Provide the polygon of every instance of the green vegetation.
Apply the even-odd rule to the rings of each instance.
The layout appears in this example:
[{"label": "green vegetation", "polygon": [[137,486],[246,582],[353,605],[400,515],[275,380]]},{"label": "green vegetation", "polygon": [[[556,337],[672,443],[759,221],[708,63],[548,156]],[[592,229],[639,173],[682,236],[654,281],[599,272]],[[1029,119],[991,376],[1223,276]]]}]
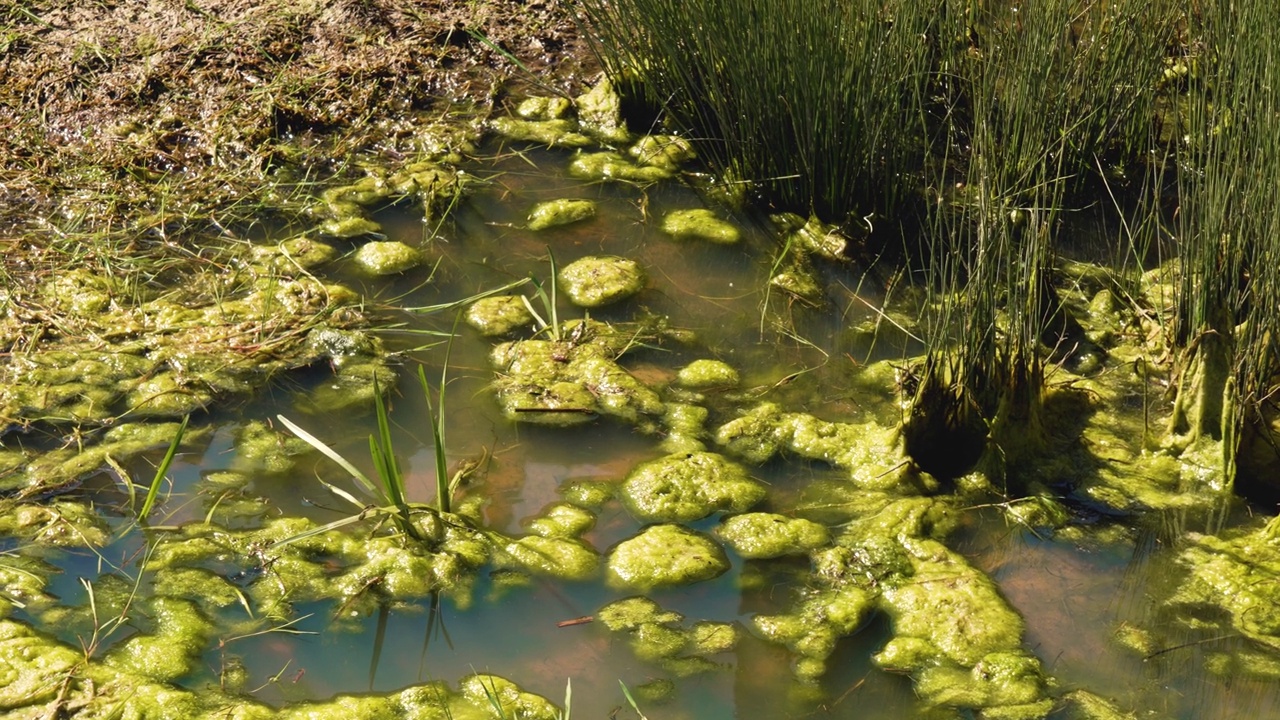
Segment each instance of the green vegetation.
[{"label": "green vegetation", "polygon": [[[382,392],[375,379],[373,396],[377,432],[369,437],[370,455],[378,482],[374,482],[353,464],[319,439],[282,415],[277,418],[294,434],[346,470],[379,504],[375,507],[368,506],[337,486],[322,481],[329,490],[356,507],[358,514],[280,541],[282,544],[360,520],[369,514],[391,517],[400,531],[417,542],[439,539],[425,537],[413,515],[423,510],[422,506],[411,505],[408,500],[404,476],[394,450],[389,412]],[[449,477],[444,418],[445,386],[448,358],[447,354],[440,385],[435,402],[423,368],[419,366],[418,379],[424,393],[430,416],[429,420],[433,439],[433,455],[435,471],[436,504],[430,513],[438,519],[452,514],[452,493],[459,478]]]},{"label": "green vegetation", "polygon": [[[181,444],[189,420],[189,416],[183,418],[177,429],[166,453],[156,470],[142,505],[138,510],[138,517],[141,522],[146,522],[158,496],[159,490],[165,479],[166,474]],[[132,490],[131,482],[128,487]]]},{"label": "green vegetation", "polygon": [[847,214],[888,213],[909,202],[923,157],[920,112],[926,102],[936,7],[930,3],[865,0],[706,0],[698,3],[675,0],[586,0],[583,5],[592,27],[598,52],[619,90],[638,87],[647,101],[662,108],[670,126],[694,141],[697,154],[709,165],[719,183],[749,183],[792,210],[843,220]]},{"label": "green vegetation", "polygon": [[1280,73],[1280,50],[1258,29],[1280,20],[1280,9],[1268,3],[1243,3],[1229,9],[1210,7],[1189,17],[1187,33],[1197,40],[1178,61],[1179,81],[1186,85],[1171,112],[1176,121],[1178,164],[1180,276],[1172,342],[1179,353],[1177,406],[1168,431],[1170,444],[1181,450],[1203,439],[1221,441],[1226,483],[1233,480],[1241,434],[1260,428],[1265,434],[1280,369],[1280,358],[1275,311],[1280,294],[1280,215],[1274,203],[1280,176],[1280,122],[1273,82]]},{"label": "green vegetation", "polygon": [[[553,96],[517,100],[496,80],[481,91],[519,116],[486,120],[424,110],[423,55],[452,66],[459,43],[535,74],[506,40],[457,19],[488,2],[418,4],[333,6],[340,32],[298,33],[322,19],[305,7],[267,34],[240,16],[209,26],[197,59],[174,73],[174,34],[86,41],[72,65],[84,87],[19,86],[55,102],[49,113],[0,96],[0,107],[27,117],[17,136],[0,137],[6,194],[19,187],[40,211],[15,223],[12,202],[0,214],[17,233],[0,271],[0,542],[0,708],[53,716],[157,717],[276,716],[570,718],[571,683],[562,708],[483,668],[450,687],[426,680],[427,643],[416,683],[375,695],[377,665],[402,626],[425,610],[428,639],[450,611],[520,593],[554,596],[569,613],[526,623],[543,690],[607,652],[628,651],[652,673],[611,715],[669,699],[679,678],[726,668],[715,656],[732,652],[741,677],[788,694],[787,714],[835,709],[875,672],[833,697],[843,647],[882,671],[910,676],[917,715],[945,718],[1125,717],[1120,705],[1082,690],[1032,640],[1046,622],[1025,604],[1019,559],[973,549],[996,527],[1055,552],[1077,542],[1143,552],[1131,536],[1157,522],[1155,561],[1177,566],[1153,592],[1157,628],[1118,627],[1123,645],[1148,660],[1203,645],[1195,666],[1231,678],[1280,678],[1279,520],[1222,530],[1231,482],[1265,477],[1246,448],[1276,451],[1280,360],[1274,314],[1280,303],[1280,101],[1280,51],[1259,28],[1280,27],[1280,12],[1259,0],[1222,6],[1161,0],[934,0],[583,0],[607,77],[577,96],[547,77],[533,82]],[[327,634],[374,629],[368,693],[319,701],[282,679],[317,621]],[[265,390],[285,394],[312,428],[371,410],[368,473],[296,423],[225,417],[232,401],[254,409]],[[392,410],[398,347],[367,327],[372,316],[447,347],[437,385],[416,367],[426,409],[413,418]],[[129,108],[78,141],[64,131],[100,119],[62,96],[91,97],[124,57],[158,74],[112,100]],[[205,68],[234,67],[254,93],[209,92],[241,108],[199,113],[176,90]],[[15,25],[0,40],[23,69],[63,26],[39,22],[42,4],[0,13]],[[465,313],[481,343],[445,323],[407,330],[385,291],[469,296],[407,311]],[[234,457],[165,502],[170,525],[149,524],[178,451]],[[635,592],[731,601],[748,624],[686,618]],[[414,502],[413,456],[397,428],[429,438],[433,502]],[[460,169],[484,127],[501,147],[498,172],[482,181]],[[483,478],[465,461],[450,476],[448,444],[491,433]],[[458,420],[459,387],[481,385],[496,403],[446,434],[446,409]],[[805,320],[833,312],[838,297],[859,326],[806,335]],[[62,132],[57,184],[32,182],[40,156]],[[680,331],[663,312],[695,301],[717,308]],[[140,503],[131,478],[168,446]],[[1113,269],[1079,247],[1098,226]],[[678,177],[724,205],[696,209]],[[759,348],[736,332],[760,307]],[[316,502],[311,472],[346,508]],[[549,280],[523,279],[546,247]],[[959,526],[975,536],[963,553],[945,544]],[[391,205],[422,215],[418,239]],[[521,200],[497,221],[482,202]],[[334,71],[311,81],[288,74],[303,66]],[[317,276],[332,270],[369,296]],[[592,310],[563,319],[561,302]]]},{"label": "green vegetation", "polygon": [[[914,400],[902,429],[909,453],[934,475],[954,477],[977,465],[997,476],[1044,453],[1051,434],[1044,417],[1046,371],[1057,364],[1088,373],[1106,353],[1081,328],[1078,308],[1064,307],[1060,287],[1080,281],[1063,269],[1062,255],[1093,220],[1117,228],[1110,253],[1122,267],[1159,260],[1175,237],[1177,296],[1173,314],[1113,285],[1122,302],[1163,323],[1178,361],[1178,408],[1168,429],[1166,446],[1179,453],[1202,438],[1222,444],[1221,468],[1230,483],[1242,434],[1266,435],[1277,372],[1274,319],[1263,316],[1276,302],[1276,192],[1276,116],[1270,82],[1280,63],[1262,28],[1280,18],[1272,3],[1189,5],[1174,2],[1053,0],[1037,3],[709,0],[693,3],[658,0],[585,1],[595,49],[618,88],[657,109],[665,129],[683,134],[720,183],[750,183],[768,203],[816,213],[855,232],[864,224],[875,229],[862,251],[868,258],[895,252],[930,296],[921,320],[928,351],[901,387]],[[786,273],[793,296],[820,303],[824,292],[803,263]]]}]

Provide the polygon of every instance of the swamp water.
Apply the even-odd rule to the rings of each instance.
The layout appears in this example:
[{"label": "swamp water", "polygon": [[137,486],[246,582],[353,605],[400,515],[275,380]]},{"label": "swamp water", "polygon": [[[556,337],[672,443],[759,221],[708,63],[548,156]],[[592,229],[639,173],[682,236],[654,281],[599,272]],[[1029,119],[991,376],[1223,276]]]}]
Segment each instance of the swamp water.
[{"label": "swamp water", "polygon": [[[872,341],[882,289],[837,266],[820,267],[835,303],[819,311],[767,282],[778,273],[776,231],[743,217],[732,218],[744,237],[738,245],[675,239],[658,228],[667,212],[702,207],[698,195],[672,181],[649,186],[578,180],[568,175],[569,152],[493,147],[495,159],[466,169],[485,180],[454,210],[440,240],[414,213],[392,207],[374,215],[390,238],[428,250],[432,263],[389,280],[342,277],[382,304],[383,341],[405,359],[390,405],[394,443],[413,503],[435,501],[430,413],[413,373],[420,363],[433,383],[440,378],[455,313],[405,310],[446,303],[532,276],[547,290],[553,265],[563,268],[581,257],[612,254],[637,261],[648,277],[644,290],[627,301],[584,312],[558,297],[558,320],[566,326],[586,315],[634,334],[619,364],[650,387],[666,388],[684,404],[709,406],[711,418],[681,437],[670,420],[600,418],[563,428],[511,421],[494,400],[493,341],[464,326],[448,349],[446,423],[450,467],[472,460],[476,471],[459,485],[454,504],[471,507],[482,527],[517,538],[549,507],[602,487],[616,489],[636,466],[682,451],[719,450],[710,430],[764,406],[838,423],[895,426],[901,412],[886,364],[922,350],[909,333],[888,331]],[[569,580],[507,562],[487,563],[472,574],[469,587],[425,599],[371,601],[378,578],[346,602],[298,602],[281,620],[241,632],[248,588],[272,579],[247,558],[219,560],[240,595],[225,604],[196,664],[173,681],[184,688],[237,690],[274,705],[369,692],[388,693],[429,681],[456,682],[475,673],[494,673],[559,704],[572,680],[573,717],[634,717],[620,680],[648,718],[792,718],[1020,717],[961,700],[925,708],[911,677],[881,670],[872,660],[896,634],[884,612],[871,613],[828,651],[793,651],[763,638],[755,619],[783,615],[820,588],[802,548],[783,557],[750,559],[728,549],[729,570],[705,581],[642,593],[673,615],[647,629],[611,632],[597,615],[612,602],[637,596],[637,589],[605,584],[598,569]],[[1248,641],[1180,630],[1182,641],[1141,649],[1116,639],[1127,632],[1162,637],[1160,599],[1182,572],[1174,563],[1182,530],[1210,530],[1175,512],[1121,528],[1105,516],[1078,514],[1064,533],[1019,524],[989,500],[948,506],[948,547],[989,578],[1026,623],[1023,644],[1053,679],[1054,717],[1280,718],[1280,693],[1275,682],[1205,671],[1212,657]],[[372,414],[307,412],[294,403],[327,381],[326,371],[291,378],[231,416],[214,415],[212,436],[199,452],[185,452],[170,473],[174,489],[152,522],[178,526],[219,512],[219,472],[244,466],[235,449],[247,426],[285,415],[368,471],[367,437],[376,431]],[[768,492],[754,509],[813,519],[839,532],[858,503],[839,490],[852,471],[803,450],[741,464]],[[302,515],[324,524],[352,514],[318,479],[354,489],[332,461],[298,451],[305,460],[253,482],[268,517]],[[47,552],[45,559],[62,569],[46,590],[69,604],[85,604],[87,587],[148,570],[147,535],[136,531],[97,551]],[[603,554],[646,526],[615,498],[585,505],[596,513],[580,539]],[[565,197],[594,200],[595,217],[536,232],[524,228],[532,206]],[[678,369],[712,357],[740,372],[739,382],[678,390]],[[794,666],[815,656],[825,664],[814,683],[797,683]],[[710,621],[708,636],[729,628],[728,640],[669,637]],[[710,535],[722,522],[719,512],[682,523]],[[57,627],[39,627],[74,646],[86,639]],[[327,581],[345,581],[336,558]],[[962,623],[965,618],[940,616],[937,623]],[[582,419],[569,407],[564,422]]]}]

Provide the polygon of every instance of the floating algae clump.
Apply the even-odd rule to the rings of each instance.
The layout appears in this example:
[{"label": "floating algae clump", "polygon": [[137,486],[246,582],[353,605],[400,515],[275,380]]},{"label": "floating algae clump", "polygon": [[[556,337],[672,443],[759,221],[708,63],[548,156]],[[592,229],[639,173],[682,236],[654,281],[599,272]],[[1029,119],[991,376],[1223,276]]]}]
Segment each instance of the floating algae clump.
[{"label": "floating algae clump", "polygon": [[560,493],[566,501],[578,506],[597,510],[602,507],[615,496],[615,484],[611,482],[585,480],[569,481],[561,486]]},{"label": "floating algae clump", "polygon": [[534,319],[521,296],[500,296],[479,299],[468,307],[465,317],[466,322],[486,337],[500,337],[509,335],[523,328],[530,327],[534,324]]},{"label": "floating algae clump", "polygon": [[874,592],[852,585],[839,587],[830,587],[807,593],[796,609],[786,614],[757,616],[751,621],[759,633],[766,639],[785,646],[799,656],[795,665],[795,672],[800,681],[815,682],[827,671],[827,660],[841,638],[854,632],[864,624],[876,607]]},{"label": "floating algae clump", "polygon": [[724,424],[715,431],[715,443],[732,455],[757,464],[764,463],[783,450],[804,458],[823,461],[837,467],[849,470],[855,484],[862,489],[893,490],[903,482],[902,474],[894,471],[906,467],[896,430],[873,422],[851,424],[825,421],[809,414],[784,412],[775,403],[762,403],[741,416]]},{"label": "floating algae clump", "polygon": [[584,542],[573,538],[530,535],[508,543],[503,550],[520,567],[532,573],[571,580],[586,580],[596,575],[600,559],[596,551]]},{"label": "floating algae clump", "polygon": [[1020,616],[1007,605],[990,579],[940,543],[925,539],[911,539],[903,543],[913,567],[912,582],[894,584],[883,591],[884,606],[893,619],[896,635],[924,639],[932,645],[938,657],[964,667],[972,667],[989,653],[1014,650],[1020,647],[1023,624]]},{"label": "floating algae clump", "polygon": [[379,276],[399,274],[419,266],[423,260],[421,252],[401,242],[395,241],[373,241],[363,244],[356,252],[354,258],[357,265],[364,271],[372,275]]},{"label": "floating algae clump", "polygon": [[20,557],[7,557],[0,564],[0,619],[8,617],[15,609],[22,608],[29,614],[37,612],[57,602],[57,598],[45,592],[49,576],[58,572],[55,568],[39,560]]},{"label": "floating algae clump", "polygon": [[628,141],[629,133],[622,115],[620,97],[607,77],[603,77],[587,92],[575,97],[575,105],[580,122],[586,131],[609,143],[620,144]]},{"label": "floating algae clump", "polygon": [[[532,720],[554,720],[559,716],[554,705],[542,697],[524,691],[509,681],[494,675],[476,675],[464,679],[456,693],[440,682],[425,683],[384,695],[339,695],[325,701],[292,703],[284,707],[272,707],[235,693],[235,672],[224,666],[221,688],[207,686],[196,692],[152,679],[116,662],[116,648],[109,652],[106,660],[86,659],[83,649],[73,648],[13,621],[0,620],[0,711],[7,717],[49,717],[54,708],[67,708],[74,717],[146,718],[153,720],[188,720],[192,718],[235,718],[239,720],[313,720],[317,718],[338,718],[444,720],[451,718],[511,717]],[[223,660],[226,666],[236,666],[234,655]]]},{"label": "floating algae clump", "polygon": [[573,107],[572,101],[567,98],[558,96],[531,96],[523,100],[517,105],[516,113],[519,117],[529,120],[541,120],[558,119],[564,117]]},{"label": "floating algae clump", "polygon": [[848,240],[833,226],[825,224],[813,216],[807,219],[792,213],[782,213],[771,216],[771,219],[784,235],[784,242],[804,254],[814,254],[829,260],[843,260]]},{"label": "floating algae clump", "polygon": [[337,250],[331,245],[303,235],[291,238],[274,245],[254,245],[250,251],[253,261],[267,271],[290,276],[310,271],[335,259],[338,254]]},{"label": "floating algae clump", "polygon": [[917,694],[925,705],[951,718],[950,712],[974,709],[976,717],[1027,720],[1045,717],[1053,706],[1039,661],[1021,648],[1023,623],[1017,613],[1005,604],[993,582],[943,545],[925,536],[945,525],[946,500],[853,489],[844,530],[833,545],[812,551],[810,583],[793,610],[782,615],[758,616],[752,620],[762,637],[789,647],[798,656],[794,666],[797,679],[812,683],[822,677],[839,638],[856,631],[874,611],[886,614],[892,623],[892,638],[872,660],[882,669],[914,676]]},{"label": "floating algae clump", "polygon": [[197,666],[200,655],[214,631],[214,626],[190,600],[159,596],[149,602],[154,632],[150,634],[135,635],[114,648],[106,655],[104,662],[110,666],[157,681],[172,682],[192,672]]},{"label": "floating algae clump", "polygon": [[663,232],[678,240],[699,239],[718,244],[730,245],[738,243],[742,235],[733,224],[717,218],[711,210],[703,208],[672,211],[665,216],[661,228]]},{"label": "floating algae clump", "polygon": [[572,302],[581,307],[592,308],[604,306],[632,296],[644,288],[646,279],[643,271],[638,263],[629,259],[611,256],[587,256],[567,265],[559,271],[559,281],[565,294]]},{"label": "floating algae clump", "polygon": [[559,199],[536,204],[528,216],[527,225],[529,230],[539,231],[545,229],[569,224],[594,217],[596,213],[596,206],[593,201],[582,199]]},{"label": "floating algae clump", "polygon": [[544,537],[552,537],[571,538],[578,537],[590,530],[595,525],[595,514],[577,505],[566,502],[553,503],[538,516],[526,523],[531,533]]},{"label": "floating algae clump", "polygon": [[386,394],[396,383],[396,371],[381,357],[362,357],[337,367],[333,375],[312,389],[310,393],[300,398],[297,404],[299,409],[310,414],[328,414],[344,412],[365,412],[372,408],[375,392]]},{"label": "floating algae clump", "polygon": [[555,720],[561,716],[555,705],[541,696],[527,692],[511,681],[496,675],[486,674],[477,674],[464,679],[459,686],[460,693],[477,707],[495,713],[502,718],[518,718],[522,720]]},{"label": "floating algae clump", "polygon": [[802,554],[827,544],[830,540],[830,534],[824,526],[806,519],[788,517],[770,513],[748,513],[725,519],[715,531],[716,535],[741,556],[752,559],[772,558],[790,554]]},{"label": "floating algae clump", "polygon": [[13,358],[3,369],[3,375],[0,379],[0,415],[7,423],[19,419],[69,419],[75,421],[103,421],[112,417],[114,403],[133,387],[156,366],[156,362],[143,356],[140,348],[132,347],[96,351],[86,347],[70,350],[51,350],[29,353]]},{"label": "floating algae clump", "polygon": [[[422,160],[406,164],[388,177],[387,183],[396,194],[407,197],[412,196],[418,200],[424,214],[424,221],[431,222],[456,205],[467,189],[471,177],[466,172],[432,162]],[[461,156],[455,156],[443,160],[450,163],[462,162]]]},{"label": "floating algae clump", "polygon": [[559,118],[543,120],[529,120],[504,116],[495,118],[490,123],[490,128],[497,134],[511,140],[534,142],[552,147],[582,148],[593,144],[591,139],[581,132],[578,123],[573,119]]},{"label": "floating algae clump", "polygon": [[131,409],[131,414],[140,417],[179,417],[200,411],[212,403],[214,395],[207,390],[204,383],[198,383],[175,372],[160,372],[140,382],[125,396],[124,401]]},{"label": "floating algae clump", "polygon": [[489,357],[499,376],[494,384],[500,406],[510,420],[564,426],[587,422],[599,414],[613,416],[632,423],[640,422],[644,417],[661,415],[664,407],[659,396],[620,366],[614,358],[617,354],[609,337],[588,329],[575,341],[532,340],[504,343],[495,347]]},{"label": "floating algae clump", "polygon": [[1022,651],[990,653],[969,670],[943,665],[927,667],[918,674],[916,693],[929,705],[979,709],[981,718],[992,720],[1038,720],[1047,716],[1054,706],[1054,701],[1047,696],[1047,683],[1038,659]]},{"label": "floating algae clump", "polygon": [[66,547],[98,547],[107,543],[109,536],[106,524],[96,510],[86,501],[60,500],[40,504],[22,504],[6,510],[5,514],[0,515],[0,536],[21,538],[29,542]]},{"label": "floating algae clump", "polygon": [[1179,563],[1189,569],[1188,576],[1166,602],[1185,623],[1194,627],[1203,625],[1206,617],[1225,614],[1223,631],[1232,630],[1260,644],[1280,651],[1280,544],[1275,527],[1268,527],[1223,537],[1189,534],[1189,544],[1179,556]]},{"label": "floating algae clump", "polygon": [[627,153],[643,165],[652,165],[674,173],[679,165],[693,159],[696,155],[692,145],[682,137],[667,135],[647,135],[640,138],[629,148]]},{"label": "floating algae clump", "polygon": [[729,569],[729,563],[722,548],[712,539],[700,533],[677,525],[664,524],[647,527],[637,535],[618,544],[608,557],[608,582],[615,587],[645,590],[657,587],[667,587],[694,583],[715,578]]},{"label": "floating algae clump", "polygon": [[699,622],[686,629],[678,625],[685,619],[679,613],[663,610],[656,602],[644,597],[631,597],[608,604],[596,612],[596,617],[612,632],[624,635],[636,656],[645,661],[656,662],[677,675],[688,675],[718,667],[703,656],[727,652],[735,646],[739,638],[739,626],[733,623]]},{"label": "floating algae clump", "polygon": [[824,301],[825,295],[824,287],[819,278],[811,260],[807,254],[792,250],[787,252],[779,264],[778,270],[769,280],[770,285],[791,295],[798,299],[815,306],[821,305]]},{"label": "floating algae clump", "polygon": [[668,179],[673,176],[671,172],[663,168],[649,165],[643,166],[634,164],[616,152],[605,151],[593,153],[582,153],[576,156],[569,166],[569,174],[578,179],[595,181],[614,180],[638,183],[653,183]]},{"label": "floating algae clump", "polygon": [[379,223],[361,216],[350,215],[326,220],[319,227],[319,232],[324,235],[342,239],[356,238],[371,235],[381,235],[381,227]]},{"label": "floating algae clump", "polygon": [[707,408],[696,405],[668,401],[663,419],[664,435],[660,446],[665,452],[686,454],[707,450],[703,439],[706,435],[705,423],[709,415]]},{"label": "floating algae clump", "polygon": [[744,468],[715,453],[695,452],[672,454],[637,466],[628,476],[622,487],[622,498],[632,515],[643,522],[687,522],[701,519],[717,511],[742,512],[764,499],[767,491],[762,484],[750,478]]},{"label": "floating algae clump", "polygon": [[1045,717],[1053,707],[1039,660],[1021,648],[1023,624],[1019,615],[1003,601],[993,581],[940,543],[929,539],[905,538],[900,539],[913,567],[909,582],[887,578],[880,596],[880,607],[891,617],[895,638],[873,660],[882,667],[915,675],[917,693],[926,704],[980,709],[982,717],[1028,720]]},{"label": "floating algae clump", "polygon": [[700,359],[692,362],[678,371],[676,381],[680,387],[693,390],[702,390],[714,388],[733,388],[739,384],[740,378],[736,369],[722,361],[707,359]]},{"label": "floating algae clump", "polygon": [[85,658],[82,653],[60,644],[20,623],[9,620],[0,620],[0,712],[46,704],[56,698],[63,681]]},{"label": "floating algae clump", "polygon": [[315,449],[298,437],[275,430],[260,420],[251,420],[236,430],[236,451],[232,466],[240,471],[270,475],[284,475],[293,471],[301,460],[314,455]]},{"label": "floating algae clump", "polygon": [[671,611],[665,611],[652,599],[641,596],[637,596],[615,601],[601,608],[596,614],[596,618],[611,631],[618,632],[634,629],[646,623],[668,624],[680,622],[683,618],[682,614]]}]

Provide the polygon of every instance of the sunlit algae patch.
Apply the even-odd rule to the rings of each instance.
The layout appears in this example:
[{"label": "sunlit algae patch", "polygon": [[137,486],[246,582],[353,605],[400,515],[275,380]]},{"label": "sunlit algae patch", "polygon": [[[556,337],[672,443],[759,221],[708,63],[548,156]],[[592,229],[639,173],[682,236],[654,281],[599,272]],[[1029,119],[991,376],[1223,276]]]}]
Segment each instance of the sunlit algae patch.
[{"label": "sunlit algae patch", "polygon": [[729,563],[722,548],[708,536],[678,525],[663,524],[648,527],[635,536],[619,543],[613,550],[608,559],[607,578],[610,586],[643,590],[689,584],[715,578],[729,569]]},{"label": "sunlit algae patch", "polygon": [[1234,631],[1274,650],[1280,650],[1280,541],[1277,537],[1280,521],[1273,520],[1268,526],[1248,532],[1228,534],[1224,538],[1190,533],[1188,545],[1179,556],[1179,563],[1188,568],[1188,576],[1167,602],[1189,627],[1203,627],[1205,620],[1226,617],[1221,631]]},{"label": "sunlit algae patch", "polygon": [[500,296],[480,299],[472,303],[466,311],[465,319],[468,324],[486,337],[500,337],[510,335],[521,329],[533,327],[534,319],[521,296]]},{"label": "sunlit algae patch", "polygon": [[731,651],[738,641],[740,630],[737,624],[704,621],[695,623],[689,628],[680,627],[683,616],[675,612],[665,611],[653,600],[643,597],[631,597],[611,603],[601,608],[595,617],[611,631],[625,637],[633,653],[642,660],[656,663],[676,675],[685,676],[720,667],[705,656]]},{"label": "sunlit algae patch", "polygon": [[576,341],[532,340],[504,343],[495,347],[489,358],[499,375],[494,384],[499,403],[508,419],[519,421],[564,426],[590,421],[596,414],[613,416],[635,425],[645,416],[660,416],[663,411],[663,404],[657,393],[645,386],[616,362],[617,351],[608,339],[595,336],[592,330],[586,330]]},{"label": "sunlit algae patch", "polygon": [[531,520],[528,525],[532,534],[507,543],[504,548],[509,560],[519,567],[532,573],[572,580],[586,580],[596,575],[599,565],[598,552],[578,537],[594,526],[595,516],[588,511],[568,503],[556,503],[549,507],[538,517]]},{"label": "sunlit algae patch", "polygon": [[605,306],[632,296],[644,288],[646,280],[645,275],[639,264],[633,260],[612,256],[588,256],[575,261],[562,268],[559,273],[560,288],[573,303],[581,307],[594,308]]},{"label": "sunlit algae patch", "polygon": [[364,244],[356,251],[354,258],[357,265],[368,274],[378,276],[399,274],[416,267],[422,263],[423,257],[421,252],[401,242],[395,241],[372,241]]},{"label": "sunlit algae patch", "polygon": [[718,244],[731,245],[740,241],[741,236],[736,226],[715,216],[712,211],[704,208],[672,211],[665,216],[661,228],[663,232],[678,240],[699,239]]},{"label": "sunlit algae patch", "polygon": [[784,614],[756,616],[752,621],[761,636],[790,648],[796,655],[794,669],[798,680],[815,683],[827,670],[827,662],[840,638],[858,630],[876,612],[889,616],[893,636],[872,661],[884,670],[912,674],[922,704],[947,714],[951,709],[976,711],[977,718],[1030,720],[1045,717],[1053,706],[1040,662],[1022,648],[1022,619],[1004,602],[992,580],[933,538],[949,528],[946,498],[896,497],[892,494],[852,489],[841,504],[855,511],[834,544],[811,552],[812,580],[792,610]]},{"label": "sunlit algae patch", "polygon": [[641,522],[688,522],[700,519],[719,511],[742,512],[764,499],[766,492],[764,485],[749,477],[745,468],[713,452],[693,452],[672,454],[640,465],[631,471],[622,488],[622,498],[630,513]]},{"label": "sunlit algae patch", "polygon": [[596,206],[594,202],[586,199],[558,199],[539,203],[532,208],[527,220],[527,228],[536,231],[569,224],[594,217],[596,213]]},{"label": "sunlit algae patch", "polygon": [[677,372],[676,383],[682,388],[693,390],[704,390],[714,388],[734,388],[740,383],[740,376],[736,369],[722,361],[709,359],[699,359],[688,364]]},{"label": "sunlit algae patch", "polygon": [[772,558],[790,554],[803,554],[827,544],[830,540],[830,535],[824,526],[806,519],[788,517],[770,513],[748,513],[726,518],[715,531],[716,535],[740,555],[750,559]]}]

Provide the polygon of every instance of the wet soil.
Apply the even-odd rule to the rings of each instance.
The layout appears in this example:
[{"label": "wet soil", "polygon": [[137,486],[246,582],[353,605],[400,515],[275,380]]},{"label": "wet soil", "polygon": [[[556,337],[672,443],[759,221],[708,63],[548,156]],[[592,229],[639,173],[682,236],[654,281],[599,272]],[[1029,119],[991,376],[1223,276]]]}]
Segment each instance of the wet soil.
[{"label": "wet soil", "polygon": [[284,172],[312,178],[357,152],[402,153],[417,129],[462,104],[484,108],[502,101],[508,88],[533,76],[558,88],[571,89],[593,69],[593,62],[577,32],[568,3],[557,0],[309,0],[193,0],[184,3],[76,2],[52,0],[0,6],[0,101],[0,151],[0,231],[61,228],[166,232],[181,218],[216,221],[249,198],[256,198]]},{"label": "wet soil", "polygon": [[180,314],[199,308],[227,309],[226,302],[319,297],[278,316],[217,318],[212,324],[254,342],[236,344],[216,365],[294,368],[316,362],[299,341],[318,326],[349,328],[364,325],[359,298],[343,289],[324,286],[287,256],[283,265],[264,265],[255,241],[298,234],[294,241],[310,246],[316,226],[315,199],[327,185],[364,176],[366,169],[460,157],[478,135],[478,121],[532,81],[544,92],[576,92],[595,71],[593,58],[578,34],[568,3],[557,0],[306,0],[198,0],[146,3],[49,1],[0,3],[0,164],[0,427],[5,432],[43,421],[74,430],[89,414],[61,412],[67,402],[28,402],[12,390],[24,382],[25,365],[49,366],[49,352],[142,355],[153,361],[145,376],[182,369],[160,355],[186,352],[172,339],[187,325],[156,309],[157,300]]}]

